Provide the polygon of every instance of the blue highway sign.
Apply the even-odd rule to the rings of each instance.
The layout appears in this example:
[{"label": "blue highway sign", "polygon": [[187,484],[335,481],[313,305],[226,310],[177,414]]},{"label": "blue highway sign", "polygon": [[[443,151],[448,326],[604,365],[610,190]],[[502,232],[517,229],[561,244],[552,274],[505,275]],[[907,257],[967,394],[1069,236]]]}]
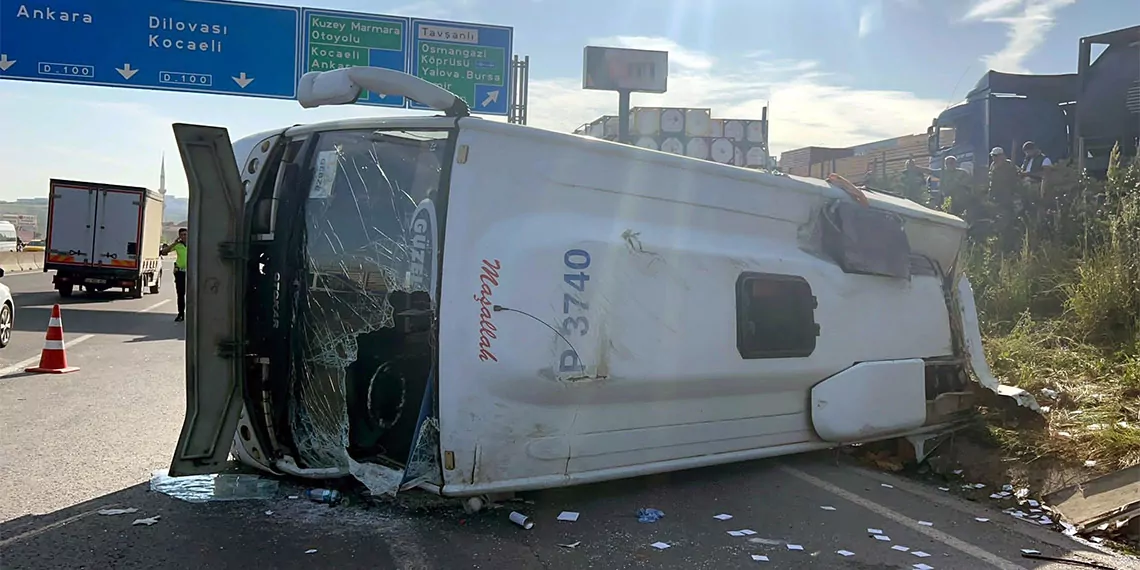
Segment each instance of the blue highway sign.
[{"label": "blue highway sign", "polygon": [[300,12],[297,8],[242,3],[193,0],[54,0],[50,3],[0,0],[0,78],[281,98],[295,98],[299,41],[297,32]]},{"label": "blue highway sign", "polygon": [[[289,99],[296,98],[296,86],[302,73],[356,66],[369,66],[403,71],[444,87],[462,97],[476,114],[508,115],[513,29],[505,27],[218,0],[55,0],[35,3],[22,0],[0,0],[0,79],[8,79]],[[420,109],[427,108],[397,96],[364,92],[359,104]]]},{"label": "blue highway sign", "polygon": [[[427,81],[440,85],[464,99],[474,113],[493,115],[507,115],[509,108],[509,90],[513,36],[511,28],[473,24],[411,19],[412,45],[410,73]],[[417,103],[411,102],[410,108],[425,108]]]}]

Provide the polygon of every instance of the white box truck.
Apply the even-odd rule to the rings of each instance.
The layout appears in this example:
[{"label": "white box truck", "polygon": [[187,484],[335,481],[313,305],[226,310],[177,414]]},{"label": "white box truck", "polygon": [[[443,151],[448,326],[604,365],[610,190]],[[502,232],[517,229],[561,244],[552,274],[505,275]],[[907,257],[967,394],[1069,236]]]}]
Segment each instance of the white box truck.
[{"label": "white box truck", "polygon": [[110,184],[52,179],[50,185],[44,269],[56,271],[53,282],[61,297],[70,297],[77,286],[89,293],[97,293],[113,288],[122,288],[132,297],[141,298],[146,287],[153,293],[159,293],[162,270],[159,248],[162,237],[163,195],[145,188]]}]

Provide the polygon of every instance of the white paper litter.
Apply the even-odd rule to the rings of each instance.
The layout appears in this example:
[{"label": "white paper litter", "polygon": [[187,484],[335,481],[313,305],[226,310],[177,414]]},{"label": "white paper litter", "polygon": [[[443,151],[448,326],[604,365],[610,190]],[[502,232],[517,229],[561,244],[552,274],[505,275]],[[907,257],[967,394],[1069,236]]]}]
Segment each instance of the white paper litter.
[{"label": "white paper litter", "polygon": [[1039,520],[1040,524],[1045,525],[1049,525],[1053,524],[1053,520],[1049,517],[1047,516],[1041,516]]},{"label": "white paper litter", "polygon": [[836,552],[842,556],[847,557],[854,556],[855,553],[845,550],[839,550]]},{"label": "white paper litter", "polygon": [[289,494],[288,499],[294,500],[299,499],[299,496],[295,495],[290,495]]},{"label": "white paper litter", "polygon": [[879,534],[883,534],[883,530],[874,528],[868,528],[867,531],[870,534],[878,535]]},{"label": "white paper litter", "polygon": [[893,485],[882,483],[881,486],[885,488],[893,489],[894,487]]},{"label": "white paper litter", "polygon": [[1010,484],[1006,484],[1002,486],[1002,491],[1008,492],[1012,492],[1014,489],[1012,485]]},{"label": "white paper litter", "polygon": [[830,511],[834,511],[838,510],[834,507],[832,506],[822,506],[820,508],[823,510]]},{"label": "white paper litter", "polygon": [[991,520],[988,518],[981,517],[977,517],[974,519],[978,522],[982,522],[983,523],[988,522]]},{"label": "white paper litter", "polygon": [[972,486],[977,489],[981,489],[986,487],[986,485],[981,483],[977,483]]},{"label": "white paper litter", "polygon": [[755,554],[752,554],[751,557],[753,561],[763,562],[767,562],[770,561],[768,556]]},{"label": "white paper litter", "polygon": [[790,550],[800,551],[804,550],[804,549],[802,545],[794,544],[789,543],[788,545],[787,543],[787,549]]},{"label": "white paper litter", "polygon": [[913,570],[934,570],[934,567],[921,563],[919,563],[912,566]]},{"label": "white paper litter", "polygon": [[729,520],[733,518],[733,515],[727,514],[718,514],[713,517],[713,518],[718,520],[725,521]]},{"label": "white paper litter", "polygon": [[1021,549],[1022,554],[1040,554],[1040,551],[1031,549]]},{"label": "white paper litter", "polygon": [[563,544],[559,544],[558,546],[565,548],[572,549],[577,547],[582,543],[579,541],[577,541],[573,543]]},{"label": "white paper litter", "polygon": [[738,532],[741,532],[743,536],[748,536],[757,534],[756,531],[749,529],[742,529]]},{"label": "white paper litter", "polygon": [[928,521],[918,521],[918,524],[925,526],[931,527],[935,525],[932,522]]},{"label": "white paper litter", "polygon": [[891,547],[893,551],[894,550],[902,552],[907,552],[911,549],[908,547],[901,545],[895,545]]},{"label": "white paper litter", "polygon": [[668,544],[663,542],[656,542],[650,545],[654,548],[655,548],[659,550],[663,550],[671,547],[669,546],[672,546]]},{"label": "white paper litter", "polygon": [[731,536],[738,537],[745,536],[741,531],[737,530],[732,530],[734,531],[727,531],[727,533]]},{"label": "white paper litter", "polygon": [[891,540],[888,535],[878,534],[873,536],[875,539],[881,541],[885,541],[889,542]]},{"label": "white paper litter", "polygon": [[274,513],[274,511],[272,510],[266,510],[264,514],[267,516],[272,516]]},{"label": "white paper litter", "polygon": [[915,551],[911,552],[914,556],[922,558],[928,557],[932,556],[930,554],[923,551]]},{"label": "white paper litter", "polygon": [[950,490],[950,488],[946,487],[939,487],[939,490],[945,492],[949,492]]},{"label": "white paper litter", "polygon": [[1031,507],[1037,507],[1041,504],[1038,501],[1034,500],[1030,500],[1026,501],[1026,504]]},{"label": "white paper litter", "polygon": [[305,554],[312,554],[317,552],[317,549],[309,549],[305,551]]},{"label": "white paper litter", "polygon": [[997,493],[994,493],[989,496],[989,498],[994,499],[1001,499],[1005,497],[1001,494]]},{"label": "white paper litter", "polygon": [[132,522],[132,526],[142,525],[149,526],[153,525],[157,523],[161,517],[161,515],[157,515],[152,517],[146,518],[137,519]]},{"label": "white paper litter", "polygon": [[953,473],[955,475],[961,475],[964,471],[961,469],[956,469],[958,470],[954,470]]},{"label": "white paper litter", "polygon": [[112,508],[110,509],[104,509],[97,511],[97,514],[107,516],[113,516],[125,514],[131,514],[136,512],[139,510],[136,508]]},{"label": "white paper litter", "polygon": [[574,522],[578,520],[579,516],[579,512],[563,511],[558,515],[557,520],[560,521]]}]

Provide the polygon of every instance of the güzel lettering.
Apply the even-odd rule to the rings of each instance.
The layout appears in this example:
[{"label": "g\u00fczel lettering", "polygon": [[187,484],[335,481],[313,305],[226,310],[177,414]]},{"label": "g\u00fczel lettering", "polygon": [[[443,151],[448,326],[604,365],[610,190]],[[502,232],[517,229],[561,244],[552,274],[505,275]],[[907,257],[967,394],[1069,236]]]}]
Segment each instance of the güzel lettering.
[{"label": "g\u00fczel lettering", "polygon": [[480,277],[481,286],[479,293],[473,296],[474,300],[480,304],[479,333],[479,360],[484,361],[499,361],[491,350],[493,342],[497,337],[497,328],[493,322],[492,315],[492,309],[494,305],[492,298],[494,290],[499,284],[499,271],[502,265],[498,259],[492,261],[483,259]]}]

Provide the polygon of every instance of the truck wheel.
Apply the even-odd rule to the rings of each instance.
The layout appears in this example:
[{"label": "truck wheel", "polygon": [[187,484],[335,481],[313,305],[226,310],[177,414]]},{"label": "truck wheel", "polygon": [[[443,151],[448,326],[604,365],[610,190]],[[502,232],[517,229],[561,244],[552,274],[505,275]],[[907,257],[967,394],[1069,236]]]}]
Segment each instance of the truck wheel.
[{"label": "truck wheel", "polygon": [[129,293],[130,297],[136,299],[144,297],[143,286],[143,277],[140,276],[135,282],[134,286],[130,288]]},{"label": "truck wheel", "polygon": [[160,271],[154,278],[154,282],[149,288],[149,292],[152,294],[158,294],[160,291],[161,276],[162,276]]},{"label": "truck wheel", "polygon": [[59,293],[61,297],[66,298],[71,297],[73,293],[74,289],[74,284],[67,284],[59,287]]}]

